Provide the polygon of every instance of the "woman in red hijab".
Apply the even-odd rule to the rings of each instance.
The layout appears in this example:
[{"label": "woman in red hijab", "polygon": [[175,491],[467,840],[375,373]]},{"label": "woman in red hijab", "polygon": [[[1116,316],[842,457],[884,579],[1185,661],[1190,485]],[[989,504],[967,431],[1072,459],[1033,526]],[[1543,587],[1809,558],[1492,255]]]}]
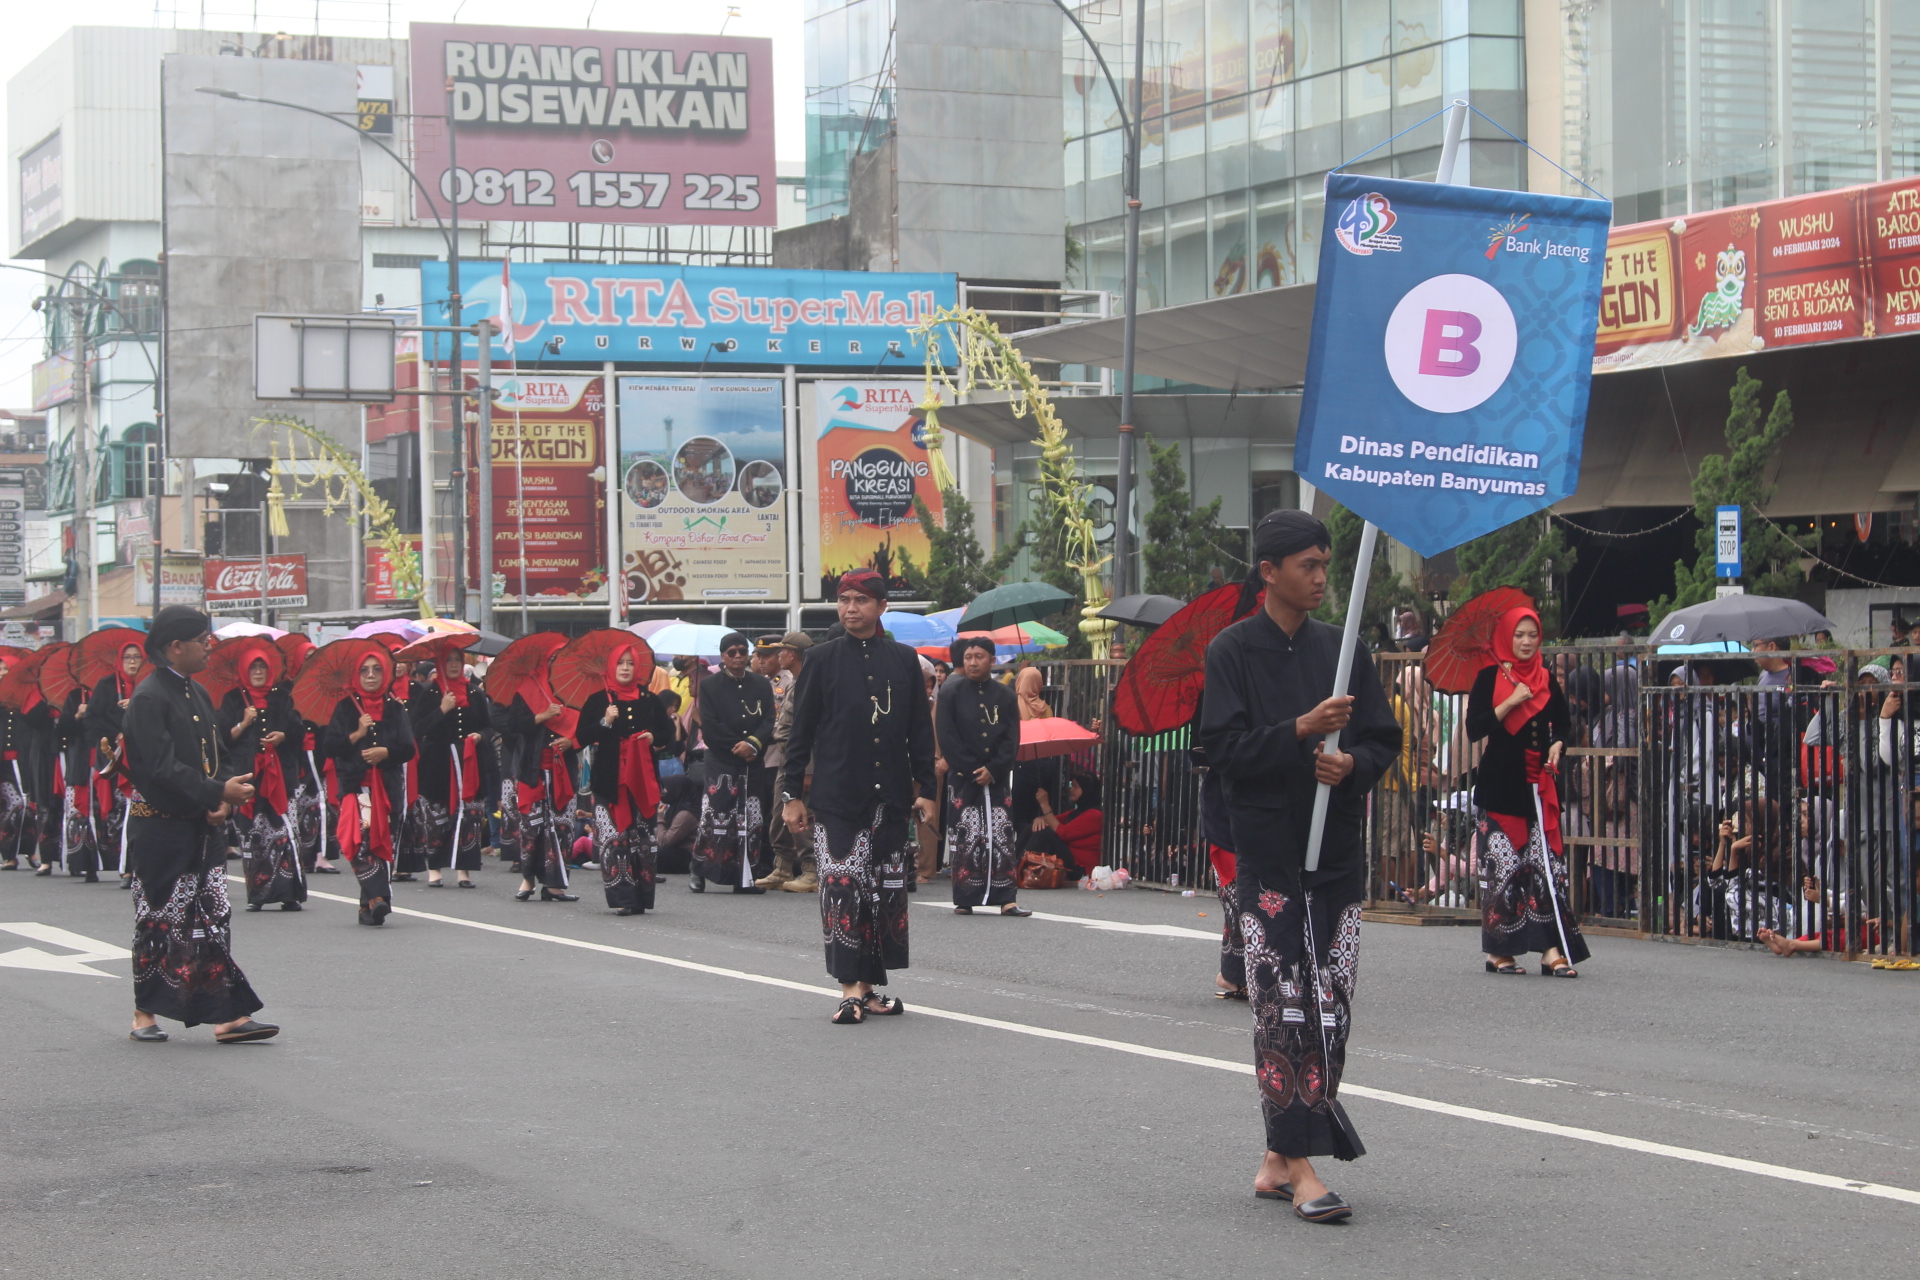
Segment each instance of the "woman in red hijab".
[{"label": "woman in red hijab", "polygon": [[503,762],[512,776],[502,787],[502,861],[512,856],[523,878],[515,899],[528,902],[538,890],[541,901],[578,901],[569,891],[567,865],[572,843],[570,822],[563,826],[561,815],[572,806],[577,787],[577,713],[567,708],[553,691],[544,668],[528,676],[507,704],[495,704],[493,715],[501,733]]},{"label": "woman in red hijab", "polygon": [[500,795],[500,775],[488,733],[492,726],[488,701],[466,672],[463,652],[451,649],[439,657],[432,680],[416,688],[407,706],[418,748],[417,787],[429,834],[427,849],[428,888],[444,886],[443,871],[451,865],[460,888],[476,888],[470,874],[481,867],[486,817]]},{"label": "woman in red hijab", "polygon": [[286,775],[280,751],[288,740],[301,738],[304,730],[287,697],[274,689],[273,670],[282,664],[281,655],[268,642],[256,638],[231,642],[243,647],[235,665],[242,683],[227,691],[216,711],[216,724],[224,736],[223,753],[240,771],[251,772],[256,790],[254,799],[234,812],[246,874],[249,912],[277,902],[283,911],[299,911],[308,894],[290,817],[290,793],[298,782]]},{"label": "woman in red hijab", "polygon": [[323,751],[333,761],[341,798],[336,836],[339,850],[348,860],[360,884],[360,924],[380,926],[390,911],[390,877],[395,840],[404,817],[407,791],[405,764],[415,756],[415,744],[406,710],[390,693],[393,663],[387,654],[371,653],[362,661],[354,694],[341,699],[321,737]]},{"label": "woman in red hijab", "polygon": [[123,727],[125,710],[147,659],[140,645],[131,643],[124,646],[116,669],[99,681],[85,701],[86,710],[82,719],[84,756],[94,762],[91,776],[98,858],[103,869],[109,861],[118,868],[122,888],[129,887],[133,878],[126,854],[126,822],[132,803],[132,784],[124,769],[109,776],[97,771],[108,763],[98,747],[103,740],[117,749]]},{"label": "woman in red hijab", "polygon": [[654,906],[656,878],[652,821],[658,805],[659,793],[651,745],[670,736],[672,730],[664,706],[638,679],[639,657],[637,646],[624,646],[608,656],[604,690],[589,695],[580,709],[576,734],[581,746],[594,746],[589,782],[594,799],[594,857],[600,863],[607,903],[619,915],[639,914]]},{"label": "woman in red hijab", "polygon": [[1537,612],[1523,605],[1507,611],[1496,627],[1493,644],[1495,662],[1480,671],[1469,696],[1466,725],[1471,739],[1488,741],[1477,771],[1474,803],[1485,814],[1480,829],[1483,929],[1487,973],[1524,974],[1514,957],[1538,950],[1542,955],[1541,975],[1577,978],[1573,965],[1585,961],[1589,953],[1571,909],[1556,782],[1558,767],[1571,727],[1568,706],[1558,682],[1540,658],[1543,629]]}]

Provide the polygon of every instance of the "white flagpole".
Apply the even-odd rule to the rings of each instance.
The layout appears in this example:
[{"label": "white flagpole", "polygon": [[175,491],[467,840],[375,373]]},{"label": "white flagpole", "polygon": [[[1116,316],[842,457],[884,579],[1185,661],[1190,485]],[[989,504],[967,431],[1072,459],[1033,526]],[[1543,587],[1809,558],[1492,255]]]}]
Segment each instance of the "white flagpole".
[{"label": "white flagpole", "polygon": [[[1371,521],[1364,523],[1357,553],[1345,624],[1331,697],[1347,693],[1364,610],[1378,530]],[[1437,184],[1452,185],[1467,108],[1465,100],[1456,100],[1449,108],[1445,128],[1444,143],[1435,180]],[[1318,870],[1331,788],[1329,784],[1318,783],[1316,791],[1304,866],[1308,872]],[[1338,749],[1340,734],[1328,734],[1321,744],[1330,749]]]}]

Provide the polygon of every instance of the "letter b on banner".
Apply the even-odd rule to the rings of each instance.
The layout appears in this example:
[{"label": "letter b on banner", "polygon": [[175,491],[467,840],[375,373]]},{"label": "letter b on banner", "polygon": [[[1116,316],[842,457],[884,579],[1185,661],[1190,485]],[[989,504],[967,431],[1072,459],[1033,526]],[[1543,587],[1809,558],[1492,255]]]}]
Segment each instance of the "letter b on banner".
[{"label": "letter b on banner", "polygon": [[1388,320],[1383,345],[1388,370],[1400,391],[1416,405],[1437,413],[1452,414],[1479,406],[1501,388],[1512,368],[1518,341],[1512,310],[1499,290],[1476,277],[1450,274],[1429,278],[1408,291],[1399,301]]}]

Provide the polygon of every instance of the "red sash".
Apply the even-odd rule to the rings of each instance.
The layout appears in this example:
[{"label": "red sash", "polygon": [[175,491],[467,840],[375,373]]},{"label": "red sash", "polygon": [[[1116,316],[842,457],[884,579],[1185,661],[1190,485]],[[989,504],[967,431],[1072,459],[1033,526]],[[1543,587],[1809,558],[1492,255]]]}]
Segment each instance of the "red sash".
[{"label": "red sash", "polygon": [[[337,845],[351,857],[362,851],[390,863],[395,860],[389,818],[389,799],[385,780],[376,768],[370,768],[366,790],[371,799],[371,829],[363,832],[357,797],[349,796],[340,806],[340,815],[336,830]],[[362,834],[366,837],[364,851],[362,847]]]},{"label": "red sash", "polygon": [[544,796],[557,809],[561,802],[563,785],[569,781],[564,755],[552,742],[543,748],[540,767],[540,780],[532,785],[516,781],[516,800],[522,815],[530,813],[532,806]]},{"label": "red sash", "polygon": [[[1557,772],[1544,769],[1542,753],[1530,749],[1525,752],[1526,782],[1538,788],[1541,816],[1547,845],[1556,854],[1563,853],[1560,816],[1560,805],[1557,790]],[[1488,811],[1488,815],[1508,836],[1517,851],[1524,852],[1528,840],[1527,821],[1524,817]]]},{"label": "red sash", "polygon": [[641,817],[651,820],[657,810],[659,799],[659,790],[653,762],[651,739],[635,733],[621,740],[620,747],[617,790],[615,802],[615,817],[618,827],[624,831],[631,827],[635,810],[639,809]]},{"label": "red sash", "polygon": [[[277,750],[263,746],[257,753],[254,765],[254,784],[258,796],[265,796],[275,813],[283,817],[287,814],[287,795],[284,776]],[[253,817],[256,805],[250,800],[243,811],[249,819]]]},{"label": "red sash", "polygon": [[449,812],[457,811],[463,802],[478,799],[480,781],[477,756],[477,740],[469,734],[461,739],[457,749],[459,768],[449,776]]}]

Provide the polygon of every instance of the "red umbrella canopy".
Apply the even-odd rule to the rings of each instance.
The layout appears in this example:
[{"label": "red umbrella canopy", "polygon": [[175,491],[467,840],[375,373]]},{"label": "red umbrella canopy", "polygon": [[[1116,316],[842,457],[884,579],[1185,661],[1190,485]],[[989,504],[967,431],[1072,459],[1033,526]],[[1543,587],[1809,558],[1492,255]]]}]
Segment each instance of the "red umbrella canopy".
[{"label": "red umbrella canopy", "polygon": [[273,640],[274,645],[279,649],[285,660],[285,669],[287,678],[297,677],[299,671],[306,658],[315,650],[316,645],[306,637],[297,633],[290,633]]},{"label": "red umbrella canopy", "polygon": [[9,669],[32,656],[35,650],[23,646],[5,645],[0,645],[0,661]]},{"label": "red umbrella canopy", "polygon": [[1212,639],[1234,620],[1242,585],[1234,583],[1211,589],[1175,613],[1145,640],[1126,666],[1115,692],[1114,716],[1118,724],[1129,733],[1147,735],[1167,732],[1188,723],[1195,713],[1204,682],[1205,651]]},{"label": "red umbrella canopy", "polygon": [[358,690],[358,673],[366,657],[373,656],[381,665],[383,690],[392,683],[393,662],[388,646],[369,638],[348,638],[334,641],[315,650],[303,665],[292,692],[295,708],[304,719],[322,725],[328,723],[341,699]]},{"label": "red umbrella canopy", "polygon": [[1432,639],[1426,652],[1425,670],[1428,681],[1438,690],[1454,693],[1469,692],[1479,672],[1495,662],[1492,645],[1496,624],[1507,611],[1516,607],[1533,607],[1534,602],[1527,593],[1515,587],[1500,587],[1483,593],[1466,602],[1451,615]]},{"label": "red umbrella canopy", "polygon": [[1099,742],[1099,735],[1064,717],[1056,716],[1047,718],[1022,721],[1020,725],[1020,744],[1017,758],[1024,761],[1053,756],[1068,755]]},{"label": "red umbrella canopy", "polygon": [[452,632],[443,632],[428,635],[395,651],[393,657],[398,662],[432,661],[437,667],[445,654],[470,648],[480,640],[478,633]]},{"label": "red umbrella canopy", "polygon": [[[562,633],[542,631],[530,633],[515,640],[493,660],[486,673],[485,684],[489,699],[508,707],[516,695],[522,695],[536,714],[545,710],[547,698],[554,693],[547,681],[553,656],[569,642]],[[555,718],[548,727],[561,736],[571,738],[577,727],[577,714],[570,710]]]},{"label": "red umbrella canopy", "polygon": [[68,695],[80,686],[72,672],[72,642],[56,641],[47,644],[37,651],[37,660],[32,666],[42,698],[57,708],[63,705]]},{"label": "red umbrella canopy", "polygon": [[125,650],[132,648],[140,653],[142,664],[134,676],[135,685],[152,671],[152,667],[145,654],[145,633],[126,627],[109,627],[93,632],[79,640],[75,646],[70,660],[74,678],[85,688],[90,691],[109,675],[120,670]]},{"label": "red umbrella canopy", "polygon": [[217,705],[232,688],[245,686],[249,667],[257,659],[266,663],[268,670],[268,688],[278,682],[284,675],[285,659],[279,648],[267,637],[247,636],[225,640],[216,646],[210,655],[207,667],[195,677]]},{"label": "red umbrella canopy", "polygon": [[[30,651],[27,656],[16,662],[10,662],[6,675],[0,678],[0,705],[17,712],[23,711],[30,697],[36,693],[44,700],[59,702],[49,698],[42,687],[42,672],[50,660],[57,660],[59,667],[64,671],[67,642],[53,642],[37,651]],[[66,696],[63,691],[60,701]]]},{"label": "red umbrella canopy", "polygon": [[645,688],[654,667],[654,655],[647,641],[629,631],[621,629],[597,629],[569,641],[553,655],[549,669],[551,686],[560,701],[578,711],[592,693],[605,690],[607,683],[607,668],[614,654],[623,648],[634,648],[636,655],[635,684]]}]

